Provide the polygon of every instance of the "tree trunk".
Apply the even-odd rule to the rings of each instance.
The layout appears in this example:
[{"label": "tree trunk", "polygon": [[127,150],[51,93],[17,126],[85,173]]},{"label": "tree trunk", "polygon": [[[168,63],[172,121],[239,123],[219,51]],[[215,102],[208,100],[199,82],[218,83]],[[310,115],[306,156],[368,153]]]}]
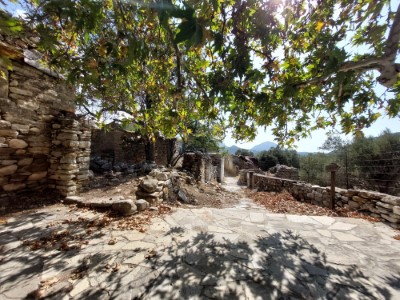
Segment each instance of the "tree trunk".
[{"label": "tree trunk", "polygon": [[150,163],[155,163],[155,144],[150,137],[146,137],[145,142],[145,149],[146,161]]},{"label": "tree trunk", "polygon": [[176,151],[175,150],[176,143],[176,139],[168,139],[167,141],[168,145],[167,152],[167,163],[168,165],[172,165],[173,161],[173,158]]}]

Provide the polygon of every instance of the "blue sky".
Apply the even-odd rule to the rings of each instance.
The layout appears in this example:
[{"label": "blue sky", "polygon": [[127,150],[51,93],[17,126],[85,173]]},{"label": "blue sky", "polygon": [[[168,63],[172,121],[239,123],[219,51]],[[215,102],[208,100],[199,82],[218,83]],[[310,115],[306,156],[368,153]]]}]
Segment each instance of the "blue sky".
[{"label": "blue sky", "polygon": [[[319,151],[318,147],[320,147],[326,139],[327,137],[328,130],[318,130],[312,133],[311,137],[301,140],[295,144],[297,146],[296,150],[303,152],[315,152]],[[400,119],[399,117],[391,119],[387,117],[382,117],[374,123],[371,127],[363,130],[364,134],[367,136],[376,136],[378,135],[387,128],[394,132],[400,132]],[[260,126],[257,136],[254,141],[245,143],[235,142],[228,133],[227,137],[224,139],[224,143],[228,146],[230,146],[234,144],[240,147],[249,149],[256,145],[260,144],[267,141],[275,142],[272,134],[270,130],[265,131]],[[342,134],[341,136],[345,139],[352,139],[352,134],[346,135]]]}]

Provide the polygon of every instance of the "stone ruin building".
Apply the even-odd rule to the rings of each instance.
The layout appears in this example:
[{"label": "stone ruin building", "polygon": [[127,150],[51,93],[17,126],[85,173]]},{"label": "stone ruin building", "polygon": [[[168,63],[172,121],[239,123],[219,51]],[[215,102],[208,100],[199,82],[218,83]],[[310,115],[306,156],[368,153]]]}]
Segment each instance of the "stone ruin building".
[{"label": "stone ruin building", "polygon": [[75,111],[73,91],[58,74],[47,69],[36,60],[38,56],[36,51],[31,49],[35,42],[34,38],[25,37],[21,38],[11,37],[0,33],[0,54],[4,59],[0,63],[0,211],[4,210],[9,205],[15,204],[20,194],[27,191],[39,191],[48,189],[65,196],[76,193],[79,189],[87,183],[90,155],[91,128],[86,121],[77,117]]},{"label": "stone ruin building", "polygon": [[[116,171],[114,166],[134,165],[145,161],[145,151],[143,143],[136,139],[137,134],[127,132],[115,125],[105,130],[94,129],[89,122],[75,113],[74,93],[72,87],[67,85],[62,76],[39,63],[40,53],[34,50],[35,38],[25,37],[13,37],[0,33],[0,54],[7,59],[0,62],[0,212],[6,212],[8,207],[15,206],[24,207],[30,199],[29,195],[59,195],[64,197],[74,195],[89,183],[90,162],[105,162],[106,166],[99,163],[98,167]],[[198,180],[205,182],[213,180],[222,181],[224,164],[220,154],[200,158]],[[157,138],[155,148],[155,164],[166,166],[176,150],[175,140]]]},{"label": "stone ruin building", "polygon": [[[139,138],[137,133],[127,131],[122,129],[120,125],[114,122],[103,129],[92,129],[91,160],[91,164],[90,165],[92,170],[99,173],[112,170],[119,171],[123,171],[132,165],[141,163],[146,161],[145,147],[143,141]],[[167,139],[157,136],[155,144],[155,164],[165,166],[169,164],[176,150],[176,146],[175,139]]]},{"label": "stone ruin building", "polygon": [[182,169],[187,171],[191,173],[195,179],[201,182],[206,182],[213,181],[222,182],[224,178],[224,158],[221,154],[217,153],[210,153],[206,154],[201,152],[189,152],[184,154],[182,166]]},{"label": "stone ruin building", "polygon": [[239,155],[241,156],[233,155],[227,155],[224,159],[224,165],[225,173],[231,175],[231,176],[235,176],[239,175],[239,171],[242,170],[259,170],[258,160],[256,158],[247,156]]}]

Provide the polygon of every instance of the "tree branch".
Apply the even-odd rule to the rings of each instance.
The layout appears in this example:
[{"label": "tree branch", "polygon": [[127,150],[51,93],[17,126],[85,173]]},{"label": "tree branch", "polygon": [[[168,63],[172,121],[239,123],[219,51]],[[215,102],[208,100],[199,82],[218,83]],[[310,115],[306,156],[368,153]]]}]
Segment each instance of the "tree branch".
[{"label": "tree branch", "polygon": [[357,70],[361,69],[365,71],[367,70],[378,69],[379,66],[386,62],[386,59],[382,58],[373,57],[368,59],[357,61],[346,62],[342,64],[338,71],[341,72],[345,72]]},{"label": "tree branch", "polygon": [[[181,57],[177,43],[174,40],[174,36],[170,26],[169,23],[164,27],[166,27],[169,37],[173,46],[176,58],[177,72],[177,92],[179,93],[181,92],[183,88],[183,84],[181,70]],[[174,108],[176,111],[177,107],[177,103],[175,99],[174,101]]]},{"label": "tree branch", "polygon": [[392,87],[397,81],[398,74],[400,73],[400,64],[394,62],[399,48],[400,38],[400,3],[399,5],[386,42],[385,52],[383,57],[374,57],[358,61],[352,61],[343,63],[337,71],[324,76],[317,77],[307,81],[301,82],[295,85],[297,88],[311,84],[321,83],[337,72],[360,71],[362,72],[370,70],[378,70],[381,74],[377,79],[379,83],[388,88]]},{"label": "tree branch", "polygon": [[385,57],[388,61],[394,62],[396,58],[397,52],[399,47],[400,37],[400,4],[399,4],[393,23],[389,32],[389,35],[386,42]]}]

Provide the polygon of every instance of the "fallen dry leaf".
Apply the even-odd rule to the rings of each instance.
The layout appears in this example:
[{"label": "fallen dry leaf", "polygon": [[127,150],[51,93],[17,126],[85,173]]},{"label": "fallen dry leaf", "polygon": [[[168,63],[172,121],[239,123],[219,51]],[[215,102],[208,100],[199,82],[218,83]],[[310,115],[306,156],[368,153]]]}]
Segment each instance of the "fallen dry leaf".
[{"label": "fallen dry leaf", "polygon": [[56,277],[54,277],[46,280],[42,280],[40,283],[40,287],[47,288],[45,287],[49,287],[53,285],[59,281],[60,280]]},{"label": "fallen dry leaf", "polygon": [[119,266],[121,265],[116,263],[114,267],[112,268],[112,272],[118,272],[119,271],[121,266]]},{"label": "fallen dry leaf", "polygon": [[280,213],[300,215],[317,216],[327,216],[359,218],[367,220],[371,222],[379,222],[379,219],[370,216],[356,211],[352,211],[346,208],[338,208],[334,211],[328,208],[322,207],[309,203],[297,201],[292,195],[287,192],[278,193],[260,192],[252,192],[247,195],[257,203],[263,206],[268,210],[275,213]]},{"label": "fallen dry leaf", "polygon": [[158,254],[157,253],[154,249],[153,249],[149,251],[145,256],[146,259],[150,259]]},{"label": "fallen dry leaf", "polygon": [[114,239],[109,240],[108,245],[115,245],[117,242],[116,238],[112,238]]}]

